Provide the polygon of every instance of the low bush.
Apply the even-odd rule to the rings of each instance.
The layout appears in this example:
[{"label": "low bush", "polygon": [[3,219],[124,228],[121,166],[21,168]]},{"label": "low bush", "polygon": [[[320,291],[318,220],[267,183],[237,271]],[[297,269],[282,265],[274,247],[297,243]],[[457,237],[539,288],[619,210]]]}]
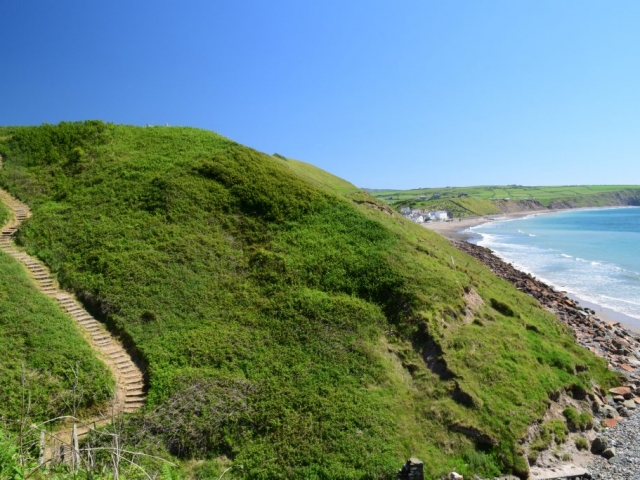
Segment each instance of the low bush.
[{"label": "low bush", "polygon": [[583,437],[579,436],[574,439],[574,441],[577,449],[580,450],[586,450],[589,448],[589,444],[588,440]]},{"label": "low bush", "polygon": [[593,418],[590,414],[585,412],[581,413],[574,408],[570,407],[564,410],[563,414],[565,417],[570,428],[575,431],[582,431],[587,430],[593,428]]}]

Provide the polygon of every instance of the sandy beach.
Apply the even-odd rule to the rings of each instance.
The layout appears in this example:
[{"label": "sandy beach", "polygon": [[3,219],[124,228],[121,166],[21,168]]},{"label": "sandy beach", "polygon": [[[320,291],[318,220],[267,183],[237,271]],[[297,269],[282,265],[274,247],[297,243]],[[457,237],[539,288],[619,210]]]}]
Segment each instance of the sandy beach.
[{"label": "sandy beach", "polygon": [[489,222],[505,220],[525,217],[530,215],[559,212],[563,210],[533,210],[531,211],[491,215],[475,217],[469,217],[461,219],[455,219],[451,221],[431,222],[421,224],[426,228],[437,232],[443,236],[452,240],[466,241],[473,235],[463,230]]},{"label": "sandy beach", "polygon": [[[421,224],[426,228],[434,231],[451,240],[460,241],[468,241],[472,239],[473,234],[465,231],[466,229],[489,222],[520,218],[532,215],[560,212],[565,210],[557,209],[559,210],[535,210],[523,212],[512,213],[457,219],[447,222],[430,222]],[[598,317],[611,322],[619,322],[626,328],[635,332],[640,333],[640,320],[591,302],[585,300],[573,294],[565,293],[569,298],[575,299],[581,305],[595,311]],[[552,285],[552,286],[562,292],[562,289]]]}]

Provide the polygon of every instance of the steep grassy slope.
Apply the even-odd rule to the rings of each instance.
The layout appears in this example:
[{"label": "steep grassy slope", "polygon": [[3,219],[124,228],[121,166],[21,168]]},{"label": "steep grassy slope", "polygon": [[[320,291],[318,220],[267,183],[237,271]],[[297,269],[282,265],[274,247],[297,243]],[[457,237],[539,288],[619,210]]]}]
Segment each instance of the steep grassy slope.
[{"label": "steep grassy slope", "polygon": [[516,201],[539,201],[538,208],[565,208],[634,205],[640,204],[640,186],[626,185],[561,186],[557,187],[530,187],[513,185],[498,187],[494,186],[430,188],[410,190],[374,190],[370,193],[377,198],[391,204],[397,209],[408,206],[433,210],[450,210],[455,217],[462,217],[500,213],[504,205],[504,201],[510,201],[509,211],[517,209]]},{"label": "steep grassy slope", "polygon": [[[18,262],[0,250],[0,426],[6,422],[8,429],[17,429],[19,420],[28,426],[64,415],[81,415],[109,398],[114,383],[107,369],[97,358],[70,317],[63,314],[56,303],[37,290],[33,282]],[[0,225],[6,221],[10,213],[0,203]],[[79,386],[74,389],[77,380]]]},{"label": "steep grassy slope", "polygon": [[529,424],[543,415],[549,393],[563,388],[586,389],[592,378],[605,386],[614,380],[600,361],[574,344],[568,332],[547,312],[434,233],[409,223],[349,184],[303,163],[263,155],[210,132],[184,128],[136,128],[91,122],[8,129],[0,148],[5,161],[0,183],[32,207],[34,215],[19,239],[50,266],[62,284],[72,289],[115,330],[120,332],[148,369],[149,407],[131,420],[128,441],[138,448],[165,449],[182,459],[206,459],[205,463],[184,464],[189,475],[213,477],[230,463],[237,478],[391,478],[409,454],[424,458],[430,479],[452,470],[490,475],[502,470],[525,470],[517,442]]}]

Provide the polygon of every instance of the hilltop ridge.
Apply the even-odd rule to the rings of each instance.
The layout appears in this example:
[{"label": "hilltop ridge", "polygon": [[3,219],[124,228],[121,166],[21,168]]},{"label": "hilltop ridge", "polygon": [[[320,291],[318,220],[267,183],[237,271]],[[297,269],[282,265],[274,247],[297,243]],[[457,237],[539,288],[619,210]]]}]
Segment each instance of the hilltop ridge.
[{"label": "hilltop ridge", "polygon": [[529,470],[520,442],[530,425],[542,419],[551,395],[560,391],[588,391],[594,381],[605,388],[617,382],[602,360],[576,344],[569,329],[532,299],[436,234],[409,222],[361,189],[305,163],[261,153],[211,132],[183,127],[131,127],[94,121],[0,129],[0,153],[5,159],[0,185],[32,208],[33,215],[17,233],[17,241],[47,265],[60,284],[76,294],[90,312],[120,338],[146,370],[148,378],[147,406],[126,418],[126,440],[134,449],[147,449],[177,461],[185,477],[214,477],[229,468],[242,478],[392,478],[409,455],[424,459],[427,478],[436,478],[451,471],[488,476],[510,471],[524,478]]}]

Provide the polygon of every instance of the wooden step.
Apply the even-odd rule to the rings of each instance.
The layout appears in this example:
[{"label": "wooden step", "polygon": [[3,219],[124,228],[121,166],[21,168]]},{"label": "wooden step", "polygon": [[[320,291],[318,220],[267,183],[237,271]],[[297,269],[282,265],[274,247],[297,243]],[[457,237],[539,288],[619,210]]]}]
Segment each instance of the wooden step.
[{"label": "wooden step", "polygon": [[77,323],[86,328],[92,326],[100,326],[100,325],[96,320],[92,319],[84,319],[82,320],[78,320]]},{"label": "wooden step", "polygon": [[128,391],[125,395],[125,400],[134,401],[143,401],[147,398],[145,393],[141,391],[142,392],[135,392],[129,393]]}]

